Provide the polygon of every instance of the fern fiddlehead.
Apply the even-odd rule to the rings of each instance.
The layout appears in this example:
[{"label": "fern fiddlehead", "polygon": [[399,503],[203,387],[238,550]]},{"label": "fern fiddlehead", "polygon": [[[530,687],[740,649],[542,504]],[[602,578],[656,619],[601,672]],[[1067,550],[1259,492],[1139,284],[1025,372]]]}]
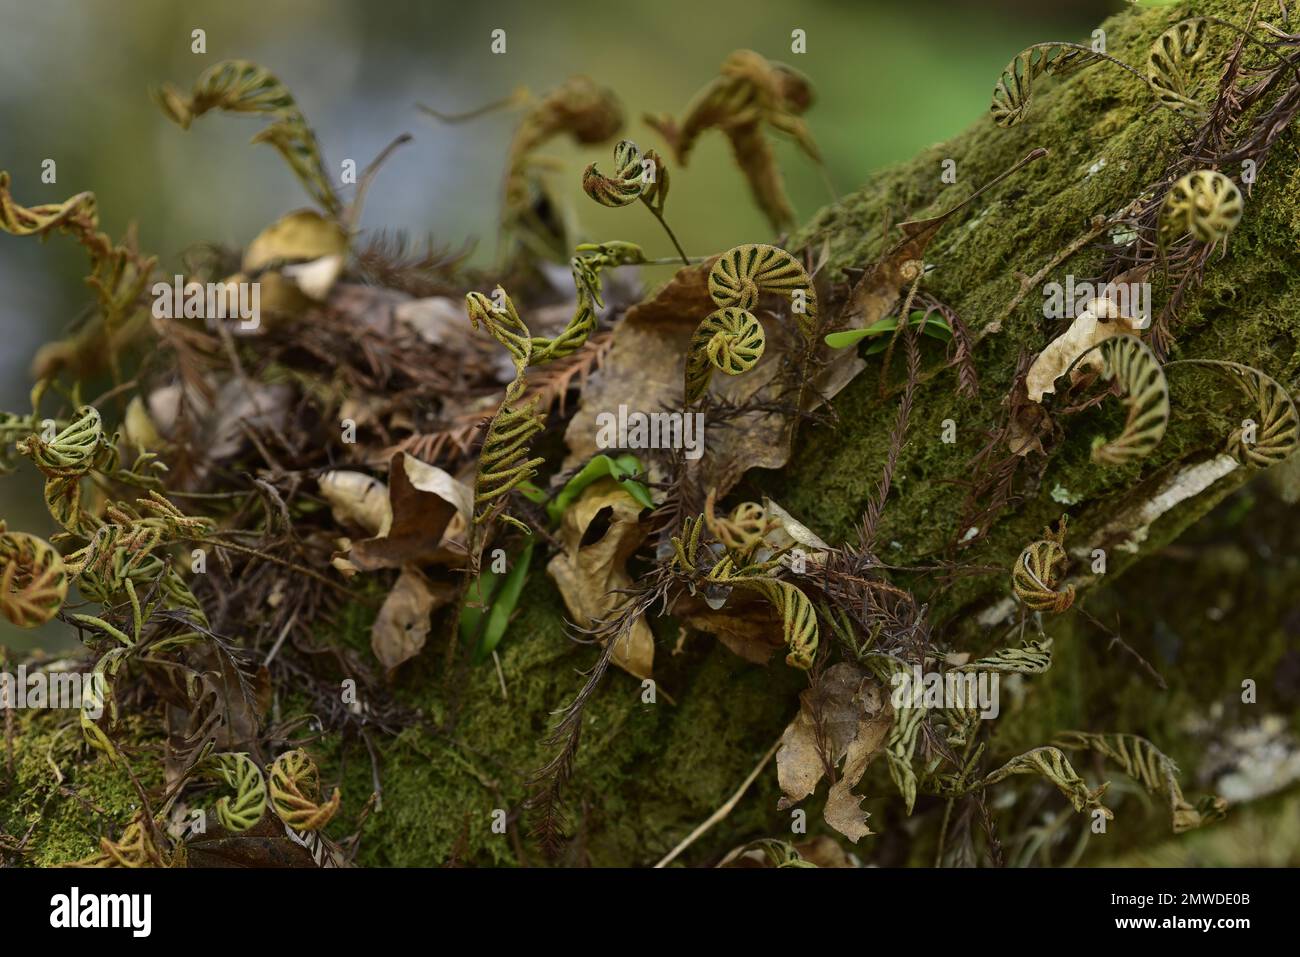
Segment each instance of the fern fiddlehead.
[{"label": "fern fiddlehead", "polygon": [[334,816],[340,806],[340,791],[336,786],[329,801],[322,802],[318,767],[308,754],[300,748],[279,755],[269,769],[270,800],[273,810],[284,823],[298,831],[316,831],[324,827]]},{"label": "fern fiddlehead", "polygon": [[[753,564],[738,564],[736,555],[725,551],[719,557],[708,547],[700,551],[702,533],[709,523],[705,514],[684,519],[681,535],[670,537],[674,553],[672,565],[676,571],[711,584],[724,585],[754,592],[770,604],[782,618],[783,637],[789,649],[786,660],[788,665],[805,671],[812,666],[819,643],[819,625],[815,609],[805,593],[794,584],[771,576],[770,572],[779,563],[770,561]],[[700,560],[703,556],[713,562],[706,573]]]},{"label": "fern fiddlehead", "polygon": [[1040,612],[1062,613],[1070,608],[1075,598],[1075,589],[1072,584],[1060,591],[1055,590],[1068,557],[1063,544],[1066,533],[1067,518],[1063,515],[1056,532],[1045,529],[1043,538],[1028,545],[1020,554],[1013,569],[1012,581],[1014,594],[1029,609]]},{"label": "fern fiddlehead", "polygon": [[266,808],[268,799],[266,781],[261,770],[247,753],[225,752],[209,756],[209,773],[234,791],[233,800],[231,795],[224,795],[216,801],[215,810],[218,821],[227,831],[238,832],[247,831],[261,820]]},{"label": "fern fiddlehead", "polygon": [[616,145],[614,153],[615,170],[612,176],[606,176],[598,172],[595,162],[584,171],[582,183],[584,191],[597,203],[611,207],[623,207],[639,199],[659,222],[685,265],[689,265],[689,260],[663,214],[669,186],[667,169],[657,153],[651,150],[642,155],[638,146],[630,140],[623,140]]},{"label": "fern fiddlehead", "polygon": [[252,138],[254,143],[268,142],[281,154],[305,189],[324,210],[336,218],[342,214],[343,207],[327,174],[316,137],[290,92],[278,78],[258,64],[242,60],[227,60],[216,64],[201,74],[188,96],[171,84],[166,84],[154,95],[166,116],[187,131],[193,120],[214,109],[236,113],[253,113],[267,115],[274,122]]},{"label": "fern fiddlehead", "polygon": [[1178,769],[1172,760],[1148,740],[1137,735],[1122,733],[1098,734],[1068,730],[1058,736],[1057,744],[1062,747],[1091,750],[1114,762],[1130,777],[1142,784],[1150,793],[1164,793],[1169,805],[1174,833],[1182,833],[1222,817],[1226,810],[1226,802],[1212,794],[1194,806],[1185,799],[1178,780]]},{"label": "fern fiddlehead", "polygon": [[752,312],[763,292],[789,295],[796,324],[806,341],[812,342],[817,320],[817,299],[813,283],[801,264],[785,250],[765,244],[751,244],[733,248],[722,255],[709,272],[708,287],[711,298],[719,308],[704,319],[694,333],[690,342],[685,373],[685,402],[689,406],[698,402],[706,392],[714,369],[733,376],[751,370],[763,355],[765,336],[761,325]]},{"label": "fern fiddlehead", "polygon": [[1190,96],[1191,79],[1190,72],[1205,58],[1207,51],[1207,19],[1193,18],[1179,22],[1159,36],[1149,51],[1146,75],[1147,81],[1159,101],[1172,109],[1200,112],[1202,106]]},{"label": "fern fiddlehead", "polygon": [[1117,58],[1079,44],[1053,41],[1032,45],[1019,53],[1003,71],[993,93],[990,110],[994,122],[1000,127],[1009,128],[1021,122],[1027,113],[1032,97],[1033,84],[1039,77],[1048,76],[1063,77],[1081,68],[1103,61],[1111,62],[1144,81],[1141,73]]},{"label": "fern fiddlehead", "polygon": [[1227,451],[1243,464],[1253,468],[1268,468],[1289,458],[1300,443],[1300,414],[1287,389],[1270,376],[1255,368],[1226,360],[1189,359],[1170,362],[1167,366],[1186,365],[1203,365],[1229,376],[1255,408],[1259,421],[1249,420],[1233,431],[1228,440]]},{"label": "fern fiddlehead", "polygon": [[1123,465],[1148,455],[1161,441],[1167,427],[1170,410],[1168,385],[1161,364],[1153,351],[1136,336],[1120,335],[1107,340],[1095,347],[1102,355],[1105,379],[1116,381],[1123,391],[1128,412],[1124,428],[1120,436],[1109,440],[1099,436],[1093,441],[1092,461],[1109,465]]},{"label": "fern fiddlehead", "polygon": [[1174,183],[1165,199],[1160,211],[1160,237],[1164,242],[1174,241],[1184,235],[1189,235],[1202,242],[1211,243],[1225,240],[1241,220],[1243,209],[1243,202],[1240,191],[1233,181],[1221,172],[1205,169],[1187,174]]},{"label": "fern fiddlehead", "polygon": [[20,629],[37,627],[52,620],[63,605],[69,588],[69,574],[62,557],[54,547],[40,538],[24,533],[6,531],[0,521],[0,614]]}]

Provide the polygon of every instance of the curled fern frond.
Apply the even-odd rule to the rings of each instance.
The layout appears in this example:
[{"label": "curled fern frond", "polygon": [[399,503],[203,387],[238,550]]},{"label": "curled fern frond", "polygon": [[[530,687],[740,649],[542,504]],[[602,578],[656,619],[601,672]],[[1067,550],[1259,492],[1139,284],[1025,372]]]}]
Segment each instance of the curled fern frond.
[{"label": "curled fern frond", "polygon": [[1268,468],[1289,458],[1300,443],[1300,415],[1287,389],[1271,377],[1256,368],[1225,360],[1192,359],[1175,361],[1169,365],[1186,364],[1204,365],[1229,375],[1250,402],[1254,404],[1259,421],[1246,423],[1233,431],[1228,441],[1228,451],[1244,465],[1255,468]]},{"label": "curled fern frond", "polygon": [[820,165],[823,158],[802,115],[811,107],[814,95],[809,79],[789,65],[769,60],[750,49],[731,52],[721,67],[720,75],[693,98],[680,125],[667,115],[645,117],[648,124],[657,129],[672,145],[678,162],[685,166],[699,137],[708,130],[717,129],[729,139],[734,158],[748,182],[755,200],[776,232],[787,230],[795,221],[795,213],[785,190],[777,160],[766,132],[768,127],[792,138],[804,154]]},{"label": "curled fern frond", "polygon": [[126,828],[117,842],[101,836],[99,851],[86,858],[64,865],[71,867],[96,868],[134,868],[168,866],[177,862],[175,858],[169,861],[160,851],[153,838],[153,829],[141,810]]},{"label": "curled fern frond", "polygon": [[1205,57],[1208,51],[1207,20],[1203,18],[1192,18],[1178,23],[1160,35],[1150,49],[1147,65],[1147,80],[1157,99],[1171,109],[1202,112],[1203,106],[1191,97],[1191,73]]},{"label": "curled fern frond", "polygon": [[302,185],[318,204],[332,216],[340,217],[343,207],[326,172],[317,139],[287,88],[269,71],[257,64],[241,60],[227,60],[214,65],[201,75],[188,95],[168,83],[154,96],[169,119],[187,131],[194,119],[214,109],[227,112],[263,114],[274,121],[252,139],[254,143],[265,142],[271,144],[287,162]]},{"label": "curled fern frond", "polygon": [[211,755],[208,760],[209,773],[224,783],[235,792],[233,796],[225,795],[218,799],[215,805],[215,813],[220,824],[228,831],[241,832],[249,829],[260,821],[266,809],[268,799],[266,781],[261,770],[247,753],[226,752]]},{"label": "curled fern frond", "polygon": [[1105,379],[1116,379],[1124,393],[1128,414],[1122,434],[1111,441],[1098,436],[1091,451],[1093,461],[1110,465],[1123,465],[1148,455],[1163,438],[1168,422],[1170,409],[1168,384],[1159,360],[1151,349],[1136,336],[1120,335],[1107,340],[1097,346],[1103,359]]},{"label": "curled fern frond", "polygon": [[657,203],[661,208],[668,189],[666,170],[661,159],[653,149],[643,155],[637,144],[629,140],[622,140],[614,148],[614,172],[609,176],[600,173],[593,162],[584,171],[582,185],[587,195],[599,204],[610,207],[621,207],[629,205],[639,199]]},{"label": "curled fern frond", "polygon": [[891,778],[904,801],[906,813],[910,815],[914,807],[918,789],[918,778],[913,765],[914,754],[927,709],[917,703],[896,709],[894,723],[886,740],[885,755]]},{"label": "curled fern frond", "polygon": [[785,641],[789,649],[785,662],[791,667],[806,670],[812,666],[819,642],[819,625],[814,607],[804,592],[792,583],[767,577],[745,577],[734,580],[734,585],[760,593],[782,616]]},{"label": "curled fern frond", "polygon": [[1184,235],[1190,235],[1196,240],[1211,243],[1226,239],[1241,220],[1244,203],[1240,192],[1234,181],[1219,171],[1206,169],[1192,172],[1176,181],[1165,198],[1160,215],[1160,237],[1165,242],[1174,241]]},{"label": "curled fern frond", "polygon": [[730,551],[745,555],[751,553],[756,546],[760,544],[771,525],[763,506],[754,502],[744,502],[738,505],[729,516],[717,516],[714,512],[715,491],[711,489],[707,497],[704,516],[710,532]]},{"label": "curled fern frond", "polygon": [[953,669],[960,672],[989,672],[1031,674],[1040,674],[1048,671],[1052,663],[1051,640],[1045,641],[1027,640],[1019,648],[1007,648]]},{"label": "curled fern frond", "polygon": [[[527,366],[532,359],[533,339],[526,325],[520,317],[512,301],[501,286],[496,286],[493,299],[475,291],[466,295],[467,312],[473,328],[477,329],[481,325],[500,343],[507,349],[516,368],[521,370]],[[501,302],[499,307],[494,300]]]},{"label": "curled fern frond", "polygon": [[79,478],[103,463],[111,451],[111,445],[105,438],[100,413],[92,406],[85,406],[78,410],[77,417],[47,443],[36,433],[17,443],[17,450],[30,458],[47,478]]},{"label": "curled fern frond", "polygon": [[330,799],[322,804],[318,767],[304,750],[296,749],[278,756],[269,769],[270,797],[273,810],[285,824],[298,831],[315,831],[324,827],[334,816],[340,806],[340,791],[336,786]]},{"label": "curled fern frond", "polygon": [[1015,564],[1012,577],[1013,590],[1017,598],[1033,611],[1061,613],[1069,609],[1073,603],[1075,595],[1074,585],[1070,585],[1061,591],[1056,591],[1067,556],[1063,543],[1066,533],[1067,517],[1063,515],[1056,532],[1045,529],[1043,538],[1030,544],[1022,551]]},{"label": "curled fern frond", "polygon": [[138,307],[156,264],[156,258],[140,254],[133,227],[118,244],[100,230],[96,199],[93,193],[83,192],[60,204],[44,204],[28,208],[15,203],[9,192],[10,178],[8,172],[0,171],[0,230],[17,235],[38,235],[43,237],[56,230],[68,233],[86,250],[92,261],[92,271],[86,282],[95,292],[101,311],[96,324],[89,325],[74,337],[48,346],[33,361],[35,378],[44,379],[57,374],[66,364],[85,362],[92,367],[106,354],[116,373],[118,348],[142,327],[141,323],[128,327],[127,320],[141,315]]},{"label": "curled fern frond", "polygon": [[720,308],[734,307],[749,311],[754,309],[762,293],[780,293],[790,296],[797,325],[806,337],[812,338],[817,320],[817,299],[813,283],[800,262],[788,252],[778,247],[764,244],[748,244],[733,248],[722,255],[710,270],[708,282],[709,295]]},{"label": "curled fern frond", "polygon": [[1051,746],[1042,746],[1015,757],[985,777],[977,786],[988,787],[1013,775],[1026,774],[1037,774],[1051,783],[1069,800],[1075,811],[1081,813],[1087,810],[1100,810],[1106,819],[1113,819],[1113,813],[1101,803],[1101,798],[1109,784],[1103,784],[1095,790],[1090,790],[1084,781],[1073,768],[1061,750]]},{"label": "curled fern frond", "polygon": [[1174,833],[1179,833],[1196,828],[1222,817],[1226,811],[1226,801],[1211,794],[1196,807],[1186,801],[1178,781],[1178,769],[1175,763],[1149,740],[1135,735],[1122,733],[1098,734],[1068,730],[1060,735],[1056,743],[1062,747],[1092,750],[1119,765],[1127,775],[1140,783],[1151,793],[1164,793],[1169,804]]},{"label": "curled fern frond", "polygon": [[25,533],[5,531],[0,522],[0,614],[19,628],[32,628],[45,624],[55,617],[65,601],[69,585],[68,571],[59,552],[42,539]]},{"label": "curled fern frond", "polygon": [[751,312],[737,308],[724,308],[709,314],[697,328],[691,339],[685,369],[685,394],[687,406],[696,402],[706,393],[714,368],[730,376],[743,374],[753,368],[761,357],[765,347],[765,337],[761,324]]},{"label": "curled fern frond", "polygon": [[999,127],[1008,128],[1020,123],[1029,108],[1034,80],[1044,76],[1062,77],[1083,67],[1108,59],[1133,73],[1132,68],[1113,58],[1078,44],[1062,42],[1046,42],[1033,45],[1020,52],[1003,71],[993,93],[990,109],[993,120]]},{"label": "curled fern frond", "polygon": [[111,683],[125,662],[130,652],[129,646],[112,648],[101,656],[93,668],[88,682],[83,685],[82,698],[79,720],[83,735],[88,744],[107,755],[111,761],[117,762],[118,750],[99,723],[107,711],[107,725],[111,728],[116,721],[117,711]]},{"label": "curled fern frond", "polygon": [[96,225],[98,221],[96,197],[93,192],[82,192],[61,203],[24,207],[15,202],[10,193],[11,175],[6,171],[0,171],[0,230],[16,236],[41,235],[55,229],[69,226],[75,219]]},{"label": "curled fern frond", "polygon": [[711,269],[708,278],[709,295],[720,308],[707,316],[691,337],[685,370],[685,397],[688,407],[704,396],[714,368],[730,375],[739,375],[751,369],[761,358],[765,344],[765,336],[761,325],[752,312],[763,293],[779,293],[789,295],[798,327],[808,341],[812,341],[817,321],[817,299],[813,283],[801,264],[785,250],[765,244],[750,244],[733,248],[721,256]]}]

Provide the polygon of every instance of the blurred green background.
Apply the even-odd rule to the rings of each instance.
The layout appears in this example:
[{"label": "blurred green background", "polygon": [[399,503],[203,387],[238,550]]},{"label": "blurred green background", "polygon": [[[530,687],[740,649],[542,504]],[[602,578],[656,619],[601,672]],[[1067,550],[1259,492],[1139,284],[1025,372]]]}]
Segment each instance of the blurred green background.
[{"label": "blurred green background", "polygon": [[[416,140],[392,156],[368,196],[362,227],[402,230],[454,246],[477,236],[480,259],[492,252],[504,157],[515,120],[496,113],[458,126],[440,126],[416,110],[417,101],[453,113],[502,98],[521,85],[542,93],[574,73],[586,73],[620,94],[628,121],[624,132],[647,147],[663,145],[638,119],[646,111],[678,115],[733,49],[748,47],[796,66],[812,78],[818,99],[807,117],[838,191],[849,192],[871,171],[954,134],[985,111],[998,72],[1028,43],[1049,39],[1081,40],[1124,0],[986,0],[979,2],[696,0],[614,3],[291,2],[128,0],[0,0],[0,168],[12,172],[14,198],[25,205],[59,201],[81,190],[97,193],[103,225],[116,237],[135,220],[143,249],[159,254],[164,272],[172,274],[185,247],[202,240],[241,246],[274,217],[308,202],[282,161],[269,147],[246,145],[263,122],[213,114],[184,133],[165,119],[147,92],[167,80],[187,89],[203,69],[225,58],[248,58],[271,68],[288,85],[316,130],[331,169],[350,158],[363,168],[397,133],[411,132]],[[90,301],[83,250],[64,237],[45,244],[0,234],[0,409],[26,410],[29,362],[37,347],[76,320]],[[669,220],[692,255],[769,235],[720,136],[704,137],[686,171],[674,171]],[[585,151],[559,140],[547,149],[573,175],[553,177],[554,192],[574,208],[587,237],[634,240],[660,256],[671,252],[651,216],[601,208],[583,198],[578,171],[593,160],[609,160],[609,146]],[[34,468],[0,479],[0,513],[12,528],[50,534]],[[821,176],[790,144],[777,147],[795,207],[804,219],[829,199]],[[19,649],[68,637],[20,633],[0,621],[0,643]],[[507,32],[507,53],[490,53],[490,32],[499,27]],[[807,53],[792,55],[789,38],[796,27],[807,32]],[[206,54],[191,53],[191,32],[206,31]],[[57,163],[57,183],[41,183],[46,158]]]}]

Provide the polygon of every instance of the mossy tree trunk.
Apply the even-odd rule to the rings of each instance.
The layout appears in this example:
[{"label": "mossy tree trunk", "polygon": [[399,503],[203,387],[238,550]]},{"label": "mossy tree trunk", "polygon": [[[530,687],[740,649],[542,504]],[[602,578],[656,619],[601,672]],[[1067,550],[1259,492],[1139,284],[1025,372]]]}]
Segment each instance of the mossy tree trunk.
[{"label": "mossy tree trunk", "polygon": [[[1009,595],[1009,567],[1023,547],[1068,510],[1073,545],[1102,541],[1109,553],[1104,585],[1171,540],[1246,479],[1245,469],[1235,469],[1153,520],[1145,534],[1107,538],[1102,530],[1193,466],[1213,460],[1244,407],[1231,387],[1202,372],[1171,374],[1173,413],[1168,433],[1153,455],[1134,466],[1105,469],[1088,458],[1093,435],[1118,433],[1123,417],[1117,401],[1068,420],[1066,437],[1019,505],[1002,513],[968,550],[950,548],[964,534],[962,504],[969,462],[998,425],[1020,356],[1040,349],[1065,327],[1043,319],[1039,291],[1034,289],[974,350],[981,385],[975,398],[958,397],[953,369],[921,383],[879,538],[892,564],[921,564],[948,557],[1004,571],[965,578],[938,598],[930,615],[955,647],[979,653],[996,637],[976,619]],[[824,275],[842,283],[845,267],[865,267],[896,237],[885,225],[942,213],[1037,146],[1050,153],[952,219],[929,249],[925,291],[949,304],[976,333],[1001,314],[1020,288],[1019,274],[1033,275],[1088,229],[1092,217],[1112,215],[1159,178],[1178,144],[1178,120],[1151,105],[1150,91],[1132,77],[1103,63],[1039,90],[1022,125],[1002,130],[983,117],[960,135],[872,178],[857,192],[817,215],[787,246],[831,249]],[[658,704],[643,704],[639,682],[619,672],[609,675],[586,712],[580,756],[568,795],[574,841],[564,861],[604,865],[653,863],[726,799],[778,737],[794,712],[805,677],[778,662],[764,669],[744,662],[705,636],[690,636],[676,654],[677,634],[661,633],[656,667]],[[492,668],[476,669],[459,695],[464,708],[451,738],[410,731],[381,743],[383,802],[364,828],[361,862],[372,864],[541,863],[517,817],[529,774],[550,756],[542,741],[554,710],[571,700],[596,652],[565,639],[563,606],[546,576],[534,574],[502,655],[505,695]],[[1282,148],[1260,172],[1226,254],[1210,263],[1202,286],[1187,298],[1174,329],[1176,356],[1225,358],[1258,367],[1287,385],[1300,380],[1300,271],[1296,270],[1300,223],[1295,149]],[[872,364],[834,401],[839,427],[804,430],[788,468],[749,479],[831,543],[849,542],[884,462],[898,397],[880,398],[879,364]],[[1034,746],[1057,729],[1091,721],[1086,730],[1144,731],[1110,722],[1123,716],[1110,706],[1117,688],[1146,695],[1147,713],[1126,712],[1150,728],[1173,729],[1178,711],[1198,704],[1185,688],[1154,695],[1128,664],[1098,650],[1102,639],[1072,613],[1048,625],[1060,651],[1045,695],[1003,720],[1014,724],[995,744]],[[778,811],[775,775],[769,768],[735,810],[685,855],[685,862],[709,862],[745,839],[789,833],[789,812]],[[1110,53],[1141,66],[1156,35],[1193,11],[1184,5],[1127,11],[1103,24]],[[864,839],[857,853],[926,862],[919,852],[905,850],[898,800],[881,768],[864,783],[877,836]],[[437,718],[445,704],[430,689],[443,655],[435,642],[403,675],[396,694]],[[325,752],[326,776],[342,773],[345,807],[360,808],[373,786],[365,750],[353,745],[346,756]],[[1052,270],[1050,280],[1097,275],[1102,255],[1090,245]],[[1267,661],[1279,655],[1263,623],[1230,658],[1256,651]],[[1145,588],[1179,572],[1147,562],[1135,598],[1179,595]],[[1194,695],[1225,694],[1236,672],[1216,654],[1223,673],[1196,685]],[[1251,5],[1243,0],[1210,0],[1195,9],[1240,20]],[[493,810],[512,812],[511,833],[492,832]],[[364,646],[369,623],[360,615],[348,640]],[[942,182],[943,161],[956,160],[957,183]],[[940,440],[947,419],[956,423],[956,443]],[[42,741],[34,731],[22,746],[31,758]],[[939,350],[925,355],[927,370],[944,362]],[[78,841],[49,838],[60,853]],[[1285,585],[1295,568],[1275,570]],[[1271,603],[1259,615],[1283,614]]]}]

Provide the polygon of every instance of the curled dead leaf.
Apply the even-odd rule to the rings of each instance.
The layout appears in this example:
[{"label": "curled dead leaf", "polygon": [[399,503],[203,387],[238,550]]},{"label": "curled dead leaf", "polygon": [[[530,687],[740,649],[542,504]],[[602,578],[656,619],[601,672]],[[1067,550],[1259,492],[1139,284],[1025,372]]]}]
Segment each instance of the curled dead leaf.
[{"label": "curled dead leaf", "polygon": [[[633,582],[626,568],[627,560],[641,544],[646,534],[638,519],[643,506],[614,480],[607,478],[592,483],[564,513],[558,535],[563,547],[546,568],[559,589],[569,611],[578,625],[588,628],[597,620],[609,617],[624,599],[619,590],[629,588]],[[651,677],[654,653],[653,634],[643,617],[637,619],[626,636],[620,639],[612,654],[612,662],[637,677]]]},{"label": "curled dead leaf", "polygon": [[[1063,375],[1075,360],[1095,345],[1117,335],[1134,333],[1139,326],[1138,321],[1122,315],[1119,309],[1108,299],[1095,299],[1090,301],[1084,311],[1080,313],[1069,328],[1045,347],[1031,365],[1026,378],[1026,390],[1031,401],[1041,403],[1045,394],[1055,394],[1055,380]],[[1090,368],[1101,371],[1101,354],[1095,351],[1084,358],[1076,370]]]},{"label": "curled dead leaf", "polygon": [[333,470],[321,476],[317,481],[322,495],[330,505],[334,519],[342,525],[353,525],[366,531],[372,536],[386,535],[391,525],[392,515],[387,486],[382,482],[362,472],[346,470]]},{"label": "curled dead leaf", "polygon": [[456,593],[456,587],[450,583],[432,582],[413,567],[404,569],[386,598],[373,624],[371,634],[371,647],[379,661],[390,671],[414,657],[422,650],[431,627],[431,616],[434,611],[452,601]]},{"label": "curled dead leaf", "polygon": [[784,810],[811,795],[829,767],[844,763],[839,777],[831,787],[823,814],[828,824],[854,842],[872,832],[866,824],[867,814],[859,808],[862,797],[853,792],[869,764],[880,751],[893,722],[893,713],[878,682],[856,664],[843,662],[830,667],[815,685],[801,694],[801,709],[784,733],[776,756],[778,780],[784,795],[779,805]]},{"label": "curled dead leaf", "polygon": [[404,452],[398,452],[390,461],[388,496],[393,521],[386,533],[354,543],[348,558],[354,566],[363,571],[426,564],[461,565],[465,559],[465,549],[455,541],[458,528],[463,529],[472,508],[472,489],[443,470],[427,464]]}]

